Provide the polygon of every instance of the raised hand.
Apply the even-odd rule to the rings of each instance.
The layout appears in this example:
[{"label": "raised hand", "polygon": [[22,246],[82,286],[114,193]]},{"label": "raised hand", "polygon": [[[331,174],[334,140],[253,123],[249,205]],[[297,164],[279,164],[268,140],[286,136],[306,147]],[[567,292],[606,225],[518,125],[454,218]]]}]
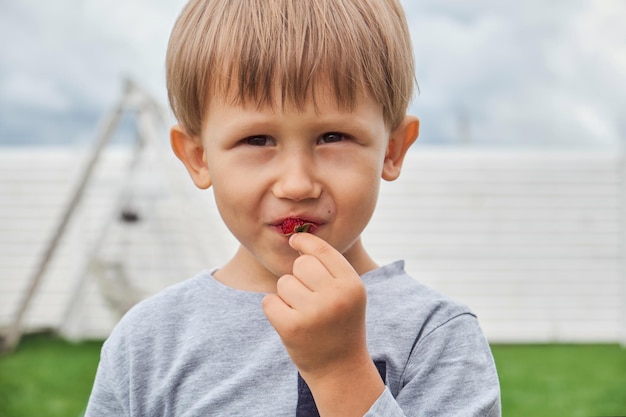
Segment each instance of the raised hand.
[{"label": "raised hand", "polygon": [[383,386],[367,350],[365,324],[366,291],[359,276],[346,259],[328,243],[314,235],[306,233],[297,233],[290,237],[289,244],[301,254],[294,262],[292,274],[283,275],[278,281],[276,294],[269,294],[262,300],[265,314],[280,336],[292,360],[310,386],[321,413],[319,398],[327,398],[324,393],[326,389],[336,392],[350,380],[355,387],[361,384],[354,384],[354,378],[365,377],[364,383],[371,377],[372,384],[367,385],[377,395],[381,394]]}]

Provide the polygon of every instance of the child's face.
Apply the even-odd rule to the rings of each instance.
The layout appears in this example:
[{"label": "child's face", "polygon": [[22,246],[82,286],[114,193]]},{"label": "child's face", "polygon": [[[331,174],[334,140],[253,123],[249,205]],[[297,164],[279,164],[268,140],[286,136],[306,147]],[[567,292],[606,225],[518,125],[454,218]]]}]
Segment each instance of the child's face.
[{"label": "child's face", "polygon": [[338,107],[333,99],[319,99],[316,110],[312,103],[300,111],[287,106],[274,109],[229,104],[222,101],[212,100],[203,124],[201,142],[204,148],[202,174],[191,174],[197,185],[203,188],[213,186],[216,203],[225,223],[243,246],[231,264],[239,262],[244,271],[276,277],[290,272],[298,253],[289,247],[284,224],[304,221],[312,224],[310,231],[325,240],[346,257],[360,273],[358,263],[364,254],[359,238],[374,210],[378,194],[380,178],[395,179],[394,168],[386,156],[390,134],[383,120],[381,107],[369,97],[361,97],[352,112]]}]

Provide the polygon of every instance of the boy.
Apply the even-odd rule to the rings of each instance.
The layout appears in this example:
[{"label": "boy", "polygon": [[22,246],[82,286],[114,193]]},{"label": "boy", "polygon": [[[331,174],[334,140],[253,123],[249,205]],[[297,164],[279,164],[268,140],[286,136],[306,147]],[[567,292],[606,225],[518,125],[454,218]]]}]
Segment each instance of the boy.
[{"label": "boy", "polygon": [[419,121],[405,114],[414,87],[414,70],[409,33],[401,7],[396,0],[191,0],[175,24],[168,49],[167,70],[169,100],[179,123],[171,129],[172,148],[200,189],[212,188],[222,218],[241,245],[229,262],[170,288],[138,305],[125,316],[105,344],[86,416],[410,416],[499,416],[500,410],[498,379],[489,347],[469,309],[412,280],[404,271],[401,261],[380,268],[367,253],[360,238],[375,208],[380,178],[390,181],[398,177],[405,154],[418,135]]}]

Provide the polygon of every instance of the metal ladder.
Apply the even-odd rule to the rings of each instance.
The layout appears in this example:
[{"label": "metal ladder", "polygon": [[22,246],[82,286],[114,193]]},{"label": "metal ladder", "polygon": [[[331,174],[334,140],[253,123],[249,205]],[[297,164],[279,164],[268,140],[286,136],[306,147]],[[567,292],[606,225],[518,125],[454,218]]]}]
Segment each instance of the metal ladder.
[{"label": "metal ladder", "polygon": [[[13,351],[19,343],[23,334],[23,322],[28,309],[37,293],[47,270],[58,248],[71,220],[82,200],[97,163],[100,159],[104,150],[116,131],[125,112],[136,111],[137,137],[127,169],[127,175],[133,175],[147,145],[159,146],[156,142],[157,134],[155,130],[158,122],[165,127],[166,117],[159,103],[142,90],[132,80],[126,79],[124,83],[122,96],[101,121],[96,140],[74,190],[58,222],[45,247],[43,254],[39,260],[29,280],[26,291],[18,306],[14,319],[4,335],[0,336],[0,353],[7,353]],[[130,181],[118,191],[117,201],[112,211],[90,252],[86,263],[87,267],[97,254],[104,241],[108,230],[124,207]],[[72,292],[69,305],[64,315],[64,321],[70,315],[85,283],[85,279],[79,279],[79,283]]]}]

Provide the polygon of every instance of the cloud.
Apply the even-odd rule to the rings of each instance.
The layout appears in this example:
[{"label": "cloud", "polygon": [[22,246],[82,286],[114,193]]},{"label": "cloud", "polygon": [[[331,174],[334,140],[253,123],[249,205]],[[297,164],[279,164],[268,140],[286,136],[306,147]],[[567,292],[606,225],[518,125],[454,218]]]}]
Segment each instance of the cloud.
[{"label": "cloud", "polygon": [[417,70],[422,92],[411,109],[419,115],[423,114],[423,140],[432,142],[455,143],[463,140],[485,145],[514,146],[615,147],[626,134],[618,112],[625,107],[626,87],[623,80],[626,28],[623,24],[626,13],[626,3],[616,0],[602,1],[510,2],[480,1],[464,2],[432,0],[406,3],[416,53]]},{"label": "cloud", "polygon": [[[616,147],[626,135],[626,123],[620,113],[626,106],[626,24],[626,3],[621,0],[564,0],[550,1],[530,0],[522,2],[487,0],[458,1],[454,0],[403,0],[413,39],[421,93],[409,109],[422,119],[422,144],[448,144],[467,142],[481,146],[604,147]],[[18,2],[0,2],[0,36],[4,39],[0,59],[0,143],[49,143],[73,143],[91,135],[95,129],[95,122],[120,95],[124,76],[131,76],[166,105],[164,57],[170,30],[185,0],[22,0]]]},{"label": "cloud", "polygon": [[27,107],[34,102],[38,103],[39,107],[43,109],[48,109],[52,111],[64,111],[70,108],[70,102],[60,89],[58,85],[51,80],[39,77],[35,77],[31,74],[25,73],[12,73],[3,79],[0,85],[0,93],[5,100],[17,106]]},{"label": "cloud", "polygon": [[[164,83],[164,55],[170,29],[184,1],[110,0],[58,0],[54,2],[39,0],[24,0],[20,2],[0,2],[0,35],[4,40],[0,63],[0,143],[73,143],[84,140],[95,132],[96,126],[94,122],[106,112],[121,95],[123,77],[131,77],[164,102],[166,97]],[[55,118],[59,121],[58,126],[53,125]]]}]

